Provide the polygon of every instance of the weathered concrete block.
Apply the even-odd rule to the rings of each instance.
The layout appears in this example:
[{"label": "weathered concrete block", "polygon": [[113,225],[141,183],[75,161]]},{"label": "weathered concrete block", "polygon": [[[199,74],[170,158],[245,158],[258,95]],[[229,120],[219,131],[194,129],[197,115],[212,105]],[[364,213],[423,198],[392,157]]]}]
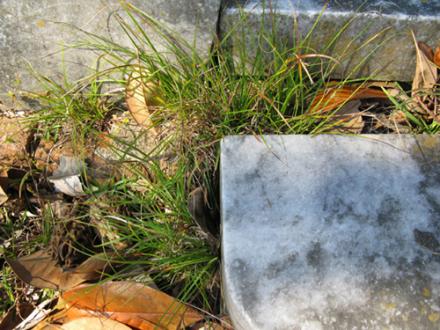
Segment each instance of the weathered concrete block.
[{"label": "weathered concrete block", "polygon": [[[7,91],[18,89],[31,90],[39,86],[29,73],[26,65],[27,61],[39,72],[51,76],[60,81],[65,67],[70,77],[76,79],[85,76],[95,67],[96,54],[83,50],[68,50],[63,55],[59,52],[63,45],[68,45],[85,37],[73,28],[59,22],[70,24],[81,29],[107,37],[129,46],[128,41],[115,19],[114,14],[122,11],[118,0],[101,0],[97,1],[79,0],[74,1],[46,0],[41,1],[33,0],[20,1],[12,0],[0,0],[0,101]],[[175,0],[171,1],[155,0],[132,0],[134,5],[153,16],[178,33],[202,52],[207,52],[215,33],[220,4],[220,0]],[[154,40],[154,35],[151,30],[145,27],[147,31]]]},{"label": "weathered concrete block", "polygon": [[224,138],[221,148],[221,185],[223,268],[224,297],[236,329],[326,329],[439,329],[440,322],[440,138],[424,136],[371,135],[354,137],[342,136],[266,136],[258,138],[251,136]]},{"label": "weathered concrete block", "polygon": [[[244,45],[250,54],[255,53],[256,45],[263,42],[257,38],[262,27],[270,36],[276,30],[276,43],[292,47],[298,37],[304,38],[312,28],[315,22],[319,22],[307,42],[302,45],[301,53],[324,53],[332,56],[341,62],[332,73],[337,78],[373,76],[377,80],[391,80],[408,81],[412,80],[415,68],[415,49],[411,31],[413,31],[419,41],[423,41],[435,47],[440,41],[440,2],[436,1],[406,0],[372,1],[356,0],[339,1],[331,0],[327,9],[321,14],[325,1],[315,0],[230,0],[222,15],[221,29],[224,35],[234,30],[232,46],[236,51]],[[336,35],[341,32],[339,38],[333,42]],[[266,49],[270,52],[270,47],[266,44]]]}]

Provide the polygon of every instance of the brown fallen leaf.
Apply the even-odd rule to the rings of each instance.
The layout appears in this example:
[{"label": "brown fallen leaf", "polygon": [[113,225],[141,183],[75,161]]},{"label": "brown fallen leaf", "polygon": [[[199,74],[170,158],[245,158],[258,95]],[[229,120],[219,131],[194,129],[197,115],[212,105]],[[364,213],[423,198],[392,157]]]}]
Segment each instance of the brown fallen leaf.
[{"label": "brown fallen leaf", "polygon": [[330,127],[332,132],[347,133],[357,134],[361,133],[365,125],[365,123],[362,117],[362,113],[359,109],[361,103],[358,99],[353,101],[349,101],[334,112],[329,120],[329,124],[334,124]]},{"label": "brown fallen leaf", "polygon": [[418,40],[417,45],[419,50],[423,52],[423,53],[427,58],[429,61],[433,61],[434,59],[434,52],[432,48],[427,44],[425,42],[419,41]]},{"label": "brown fallen leaf", "polygon": [[[412,97],[416,96],[420,91],[432,91],[433,87],[437,84],[438,79],[438,75],[437,66],[429,58],[431,55],[431,53],[424,48],[429,47],[429,46],[417,42],[414,33],[412,33],[416,49],[416,70],[412,86]],[[425,45],[422,46],[424,50],[421,49],[421,45]],[[432,58],[434,58],[434,54],[432,54]]]},{"label": "brown fallen leaf", "polygon": [[66,317],[71,320],[80,317],[94,315],[94,316],[105,315],[112,319],[125,324],[131,327],[143,330],[158,329],[165,329],[174,330],[181,329],[203,319],[203,316],[194,309],[178,301],[174,298],[164,293],[139,283],[124,281],[119,282],[108,282],[97,285],[83,285],[62,294],[62,299],[66,305]]},{"label": "brown fallen leaf", "polygon": [[154,129],[153,120],[152,122],[151,117],[156,107],[161,104],[158,94],[158,88],[157,84],[151,81],[145,82],[148,76],[148,72],[146,70],[136,66],[135,69],[130,75],[127,81],[126,92],[126,100],[130,113],[138,124],[146,128]]},{"label": "brown fallen leaf", "polygon": [[381,90],[374,89],[370,88],[353,86],[344,86],[342,87],[335,87],[327,88],[317,94],[312,102],[309,112],[315,114],[319,114],[329,112],[334,110],[338,108],[348,102],[353,100],[370,99],[368,98],[388,99],[387,95]]},{"label": "brown fallen leaf", "polygon": [[439,68],[440,66],[440,46],[439,46],[435,49],[433,61]]},{"label": "brown fallen leaf", "polygon": [[19,303],[16,305],[12,306],[6,314],[2,319],[0,323],[0,329],[5,330],[11,330],[15,328],[19,324],[28,316],[29,316],[35,307],[28,303]]},{"label": "brown fallen leaf", "polygon": [[23,281],[33,286],[40,288],[46,288],[62,290],[67,290],[87,281],[96,280],[100,278],[102,274],[110,265],[104,254],[99,254],[88,259],[73,270],[64,271],[46,251],[39,251],[30,255],[13,260],[6,258],[6,260],[18,277]]},{"label": "brown fallen leaf", "polygon": [[38,329],[38,325],[42,323],[49,315],[51,315],[54,304],[59,298],[54,298],[52,299],[48,299],[43,301],[37,305],[33,304],[32,306],[33,308],[30,314],[17,325],[14,330]]},{"label": "brown fallen leaf", "polygon": [[62,325],[59,329],[68,330],[132,330],[129,327],[119,322],[103,317],[83,317],[68,322]]}]

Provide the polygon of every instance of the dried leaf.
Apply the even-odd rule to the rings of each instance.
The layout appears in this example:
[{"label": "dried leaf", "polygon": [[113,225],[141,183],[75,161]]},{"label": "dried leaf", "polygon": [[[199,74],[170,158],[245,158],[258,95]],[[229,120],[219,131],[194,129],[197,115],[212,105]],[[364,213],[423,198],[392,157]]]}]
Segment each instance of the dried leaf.
[{"label": "dried leaf", "polygon": [[406,116],[404,112],[400,110],[396,110],[398,111],[394,111],[388,116],[390,120],[391,121],[398,124],[407,124],[407,120]]},{"label": "dried leaf", "polygon": [[81,160],[75,157],[61,156],[60,161],[60,165],[54,173],[55,174],[47,179],[54,184],[56,190],[65,194],[74,197],[81,196],[85,195],[80,178],[81,173],[86,167],[85,163]]},{"label": "dried leaf", "polygon": [[210,220],[209,217],[210,216],[209,211],[207,207],[207,203],[206,190],[201,187],[198,187],[191,192],[188,197],[188,208],[191,215],[193,219],[200,227],[204,232],[209,233],[208,224]]},{"label": "dried leaf", "polygon": [[397,133],[398,134],[411,134],[411,129],[408,123],[408,119],[406,117],[405,113],[399,110],[395,110],[390,114],[379,113],[371,114],[371,116],[375,119],[373,128],[376,130],[381,130],[386,129]]},{"label": "dried leaf", "polygon": [[131,74],[127,80],[126,93],[126,100],[130,113],[138,124],[145,127],[153,128],[153,122],[150,118],[154,112],[154,108],[161,103],[158,94],[157,84],[150,81],[146,82],[145,81],[149,73],[140,68],[136,68]]},{"label": "dried leaf", "polygon": [[98,285],[82,285],[72,290],[66,292],[61,296],[67,305],[67,315],[68,319],[73,319],[87,315],[99,315],[106,314],[112,319],[125,324],[131,327],[143,330],[158,329],[164,329],[177,330],[203,319],[203,316],[193,309],[179,302],[174,298],[164,293],[138,283],[121,281],[122,282],[108,282]]},{"label": "dried leaf", "polygon": [[68,330],[131,330],[131,328],[121,323],[107,318],[101,317],[83,317],[68,322],[62,325],[59,329]]},{"label": "dried leaf", "polygon": [[395,98],[401,102],[406,106],[408,110],[414,113],[424,114],[426,112],[425,111],[420,105],[417,101],[410,97],[403,91],[397,88],[395,88],[387,90],[387,92],[390,96]]},{"label": "dried leaf", "polygon": [[0,185],[0,206],[5,203],[8,199],[8,197]]},{"label": "dried leaf", "polygon": [[89,258],[73,270],[64,271],[46,251],[39,251],[27,256],[15,260],[11,260],[7,257],[6,260],[13,270],[22,281],[39,288],[47,288],[63,290],[67,290],[87,281],[95,280],[100,278],[101,274],[109,265],[104,255],[100,254]]},{"label": "dried leaf", "polygon": [[55,188],[56,191],[59,192],[63,193],[69,196],[74,197],[84,196],[85,195],[79,175],[74,175],[72,176],[62,177],[58,178],[54,178],[52,177],[48,178],[49,181],[54,184]]},{"label": "dried leaf", "polygon": [[330,128],[334,131],[342,133],[350,133],[357,134],[361,133],[365,125],[364,121],[362,117],[362,113],[359,109],[361,102],[358,100],[348,102],[341,107],[334,113],[330,119],[330,122],[335,124]]},{"label": "dried leaf", "polygon": [[310,113],[323,113],[332,111],[338,108],[348,102],[353,100],[370,99],[368,98],[388,99],[387,95],[381,90],[374,89],[370,88],[362,88],[354,86],[345,86],[337,88],[335,87],[327,88],[323,91],[317,94],[312,102],[310,109]]},{"label": "dried leaf", "polygon": [[41,324],[46,317],[51,313],[51,308],[54,301],[53,299],[49,299],[44,301],[37,305],[38,306],[33,305],[33,309],[29,315],[19,324],[13,330],[19,330],[38,329],[39,324]]},{"label": "dried leaf", "polygon": [[376,87],[381,89],[396,88],[396,82],[384,81],[372,81],[374,82],[369,82],[367,86],[370,87]]},{"label": "dried leaf", "polygon": [[423,53],[427,58],[429,61],[433,61],[434,57],[434,52],[432,48],[430,46],[423,42],[419,41],[420,42],[417,42],[418,49],[423,52]]},{"label": "dried leaf", "polygon": [[436,65],[440,67],[440,46],[436,48],[434,55],[433,61]]},{"label": "dried leaf", "polygon": [[[437,66],[429,59],[430,53],[427,55],[425,54],[426,50],[424,52],[420,47],[421,43],[417,43],[413,33],[413,36],[416,48],[416,70],[412,86],[412,93],[414,97],[418,92],[423,91],[431,91],[438,81],[438,77]],[[434,56],[432,54],[432,59]]]},{"label": "dried leaf", "polygon": [[[51,327],[61,324],[63,324],[69,321],[71,321],[66,318],[66,314],[65,305],[62,299],[58,299],[58,304],[56,305],[48,316],[42,320],[31,329],[36,330],[42,330],[51,329]],[[85,315],[85,317],[89,316],[91,315]]]},{"label": "dried leaf", "polygon": [[34,310],[34,306],[28,303],[19,303],[19,304],[12,306],[3,318],[0,323],[0,329],[5,330],[11,330],[15,328],[19,324]]}]

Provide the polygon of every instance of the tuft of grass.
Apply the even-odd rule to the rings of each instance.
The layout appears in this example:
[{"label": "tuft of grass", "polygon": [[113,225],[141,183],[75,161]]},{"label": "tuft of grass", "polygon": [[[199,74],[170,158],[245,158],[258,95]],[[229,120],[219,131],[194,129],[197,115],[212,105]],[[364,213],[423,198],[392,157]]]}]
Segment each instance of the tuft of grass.
[{"label": "tuft of grass", "polygon": [[213,274],[218,268],[218,255],[206,242],[204,236],[194,224],[187,208],[187,195],[186,176],[188,170],[183,162],[176,165],[176,170],[171,174],[166,173],[156,161],[147,162],[149,170],[148,175],[140,171],[128,178],[123,178],[113,186],[94,193],[86,203],[92,206],[97,206],[94,216],[114,236],[104,241],[103,248],[118,250],[118,245],[124,245],[117,262],[127,265],[127,269],[117,276],[126,276],[127,270],[142,270],[151,276],[162,289],[172,293],[176,287],[180,288],[178,294],[182,300],[192,301],[197,297],[202,305],[208,306],[212,299],[208,294],[207,290],[213,283]]}]

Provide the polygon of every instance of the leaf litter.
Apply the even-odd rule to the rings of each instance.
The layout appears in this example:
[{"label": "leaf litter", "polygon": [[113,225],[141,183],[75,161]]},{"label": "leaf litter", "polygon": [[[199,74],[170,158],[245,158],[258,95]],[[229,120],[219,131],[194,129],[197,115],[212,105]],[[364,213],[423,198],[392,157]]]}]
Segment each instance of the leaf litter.
[{"label": "leaf litter", "polygon": [[[433,50],[427,43],[418,41],[412,32],[416,54],[415,76],[412,82],[410,94],[403,90],[397,82],[367,82],[363,84],[346,84],[345,82],[338,86],[338,82],[331,82],[319,92],[315,96],[311,103],[308,113],[318,119],[323,118],[322,120],[329,124],[328,132],[357,134],[362,133],[409,133],[414,123],[421,124],[419,118],[424,121],[426,125],[440,123],[439,110],[440,101],[437,95],[438,81],[439,83],[440,46]],[[403,108],[395,107],[398,102]]]}]

